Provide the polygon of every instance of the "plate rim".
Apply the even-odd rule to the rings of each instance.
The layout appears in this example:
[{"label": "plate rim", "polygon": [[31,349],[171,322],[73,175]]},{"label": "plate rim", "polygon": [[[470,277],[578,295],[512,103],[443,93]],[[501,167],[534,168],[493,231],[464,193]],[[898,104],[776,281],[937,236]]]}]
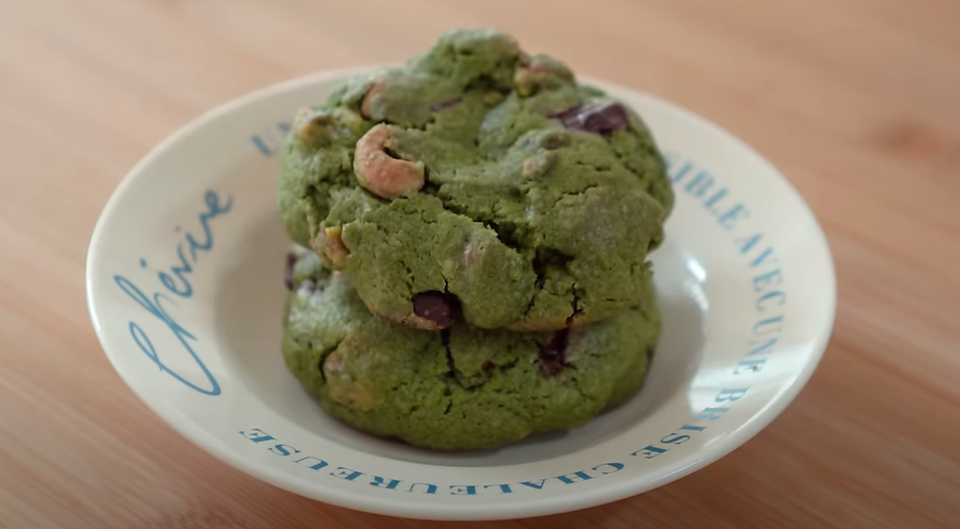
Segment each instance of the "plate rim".
[{"label": "plate rim", "polygon": [[259,100],[309,85],[390,65],[372,64],[318,71],[262,87],[220,104],[196,116],[180,126],[152,148],[125,174],[101,210],[90,238],[85,262],[84,281],[87,307],[99,344],[116,372],[131,391],[155,414],[181,435],[208,454],[253,477],[277,487],[314,500],[358,511],[390,516],[430,520],[505,520],[564,513],[614,502],[646,492],[687,476],[725,457],[760,433],[795,400],[819,366],[834,331],[837,306],[836,270],[830,244],[816,215],[791,181],[771,162],[753,147],[724,127],[692,111],[652,94],[614,82],[583,75],[577,80],[624,93],[633,93],[664,106],[727,137],[784,185],[784,190],[794,197],[812,225],[815,241],[824,251],[822,290],[827,297],[828,309],[806,362],[793,381],[775,400],[762,407],[740,427],[719,441],[712,450],[655,479],[629,481],[585,489],[558,504],[556,496],[548,495],[492,508],[496,503],[424,503],[370,496],[334,487],[301,485],[300,481],[287,478],[288,474],[242,456],[235,450],[218,450],[215,440],[206,431],[176,416],[174,410],[148,397],[130,375],[118,367],[107,338],[102,331],[92,277],[100,258],[99,250],[109,218],[127,192],[150,166],[170,148],[209,122]]}]

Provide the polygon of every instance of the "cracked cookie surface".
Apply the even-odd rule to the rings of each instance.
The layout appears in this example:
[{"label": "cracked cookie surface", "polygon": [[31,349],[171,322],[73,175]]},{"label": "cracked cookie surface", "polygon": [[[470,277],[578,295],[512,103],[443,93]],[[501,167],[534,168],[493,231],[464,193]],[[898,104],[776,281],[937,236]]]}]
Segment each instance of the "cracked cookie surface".
[{"label": "cracked cookie surface", "polygon": [[567,67],[546,55],[527,56],[510,37],[492,30],[459,30],[444,34],[427,53],[399,67],[368,72],[347,82],[322,105],[299,112],[284,151],[278,197],[283,223],[295,242],[314,249],[327,266],[347,273],[369,311],[412,328],[443,329],[460,320],[477,327],[532,331],[557,330],[609,317],[640,299],[651,272],[647,256],[663,239],[663,223],[672,208],[673,196],[661,156],[647,127],[632,109],[594,89],[580,85]]},{"label": "cracked cookie surface", "polygon": [[290,262],[291,292],[288,299],[282,352],[289,369],[330,414],[359,429],[378,436],[396,438],[416,446],[440,450],[492,448],[523,439],[533,433],[563,430],[581,426],[600,412],[624,402],[640,388],[660,332],[660,319],[649,284],[645,296],[620,313],[605,320],[554,332],[520,333],[458,325],[440,332],[413,329],[370,315],[346,275],[324,269],[315,253],[301,249]]}]

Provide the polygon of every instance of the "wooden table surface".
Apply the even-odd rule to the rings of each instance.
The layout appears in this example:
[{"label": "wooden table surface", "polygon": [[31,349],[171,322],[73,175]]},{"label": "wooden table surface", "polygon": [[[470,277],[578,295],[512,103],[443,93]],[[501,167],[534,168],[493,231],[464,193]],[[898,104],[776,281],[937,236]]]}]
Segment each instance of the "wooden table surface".
[{"label": "wooden table surface", "polygon": [[0,0],[0,334],[0,528],[183,529],[347,527],[445,528],[481,526],[403,520],[363,514],[304,499],[253,479],[206,455],[149,412],[116,375],[98,346],[85,306],[83,272],[88,239],[101,208],[126,171],[164,136],[211,107],[254,89],[314,70],[402,59],[425,48],[440,32],[455,26],[497,26],[516,35],[528,49],[559,55],[581,73],[603,77],[670,99],[728,127],[779,165],[808,199],[828,234],[839,275],[839,306],[835,334],[818,372],[794,404],[765,431],[731,455],[694,475],[639,497],[567,515],[499,523],[499,527],[722,528],[960,528],[960,166],[960,3],[949,0],[590,0],[475,0]]}]

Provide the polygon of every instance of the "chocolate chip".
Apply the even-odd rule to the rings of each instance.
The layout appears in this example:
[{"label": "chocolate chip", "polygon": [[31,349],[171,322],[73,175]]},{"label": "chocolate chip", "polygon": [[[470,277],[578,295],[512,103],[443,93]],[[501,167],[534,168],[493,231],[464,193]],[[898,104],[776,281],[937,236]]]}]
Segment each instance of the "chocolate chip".
[{"label": "chocolate chip", "polygon": [[443,101],[438,102],[433,104],[429,109],[433,112],[438,112],[456,106],[462,102],[462,98],[459,97],[454,99]]},{"label": "chocolate chip", "polygon": [[288,252],[287,254],[285,272],[284,279],[287,290],[293,290],[294,286],[293,282],[294,280],[294,268],[296,263],[298,259],[296,254],[292,252]]},{"label": "chocolate chip", "polygon": [[565,128],[573,130],[579,130],[604,135],[608,135],[618,130],[628,129],[630,124],[629,117],[625,109],[620,104],[609,102],[596,102],[577,106],[560,113],[551,115],[552,118],[559,119]]},{"label": "chocolate chip", "polygon": [[485,360],[481,366],[481,371],[485,373],[490,371],[494,366],[493,362],[489,360]]},{"label": "chocolate chip", "polygon": [[446,328],[452,325],[458,316],[459,312],[459,301],[454,295],[438,291],[429,291],[416,294],[412,299],[414,311],[416,315],[433,322],[437,324],[439,328]]},{"label": "chocolate chip", "polygon": [[540,374],[546,378],[550,378],[562,372],[564,368],[568,367],[565,361],[566,350],[569,344],[569,329],[563,329],[555,333],[548,342],[539,346]]}]

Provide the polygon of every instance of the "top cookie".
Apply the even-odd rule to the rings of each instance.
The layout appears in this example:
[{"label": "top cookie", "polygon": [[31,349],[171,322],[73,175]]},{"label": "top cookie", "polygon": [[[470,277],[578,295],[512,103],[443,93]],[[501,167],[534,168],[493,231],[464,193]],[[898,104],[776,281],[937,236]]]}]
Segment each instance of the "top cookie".
[{"label": "top cookie", "polygon": [[434,329],[450,327],[459,317],[478,327],[529,331],[558,329],[606,317],[640,300],[650,270],[646,254],[659,245],[673,198],[663,160],[648,129],[634,111],[594,89],[579,85],[568,68],[547,55],[526,56],[511,37],[493,30],[458,30],[443,35],[427,53],[397,68],[376,70],[348,81],[320,106],[299,111],[284,151],[278,193],[282,221],[295,242],[313,247],[328,268],[346,271],[370,312],[412,327]]}]

